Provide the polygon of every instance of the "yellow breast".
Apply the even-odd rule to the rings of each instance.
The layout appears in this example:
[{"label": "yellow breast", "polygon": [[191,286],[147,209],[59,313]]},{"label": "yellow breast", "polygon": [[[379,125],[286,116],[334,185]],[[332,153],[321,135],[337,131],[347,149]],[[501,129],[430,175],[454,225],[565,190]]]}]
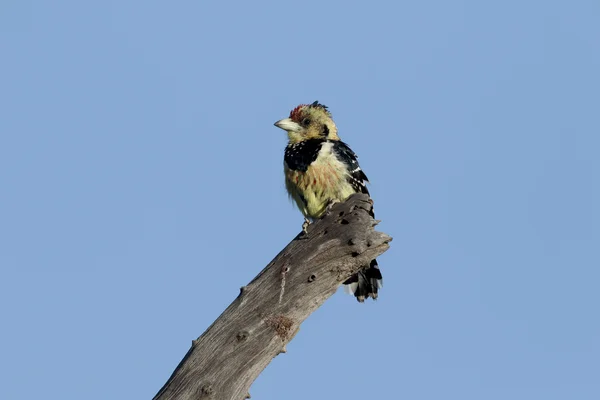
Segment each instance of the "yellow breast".
[{"label": "yellow breast", "polygon": [[286,170],[286,185],[290,194],[294,199],[304,215],[313,218],[317,218],[321,217],[329,203],[333,201],[343,201],[354,192],[347,180],[343,172],[333,166],[316,163],[308,167],[307,172]]}]

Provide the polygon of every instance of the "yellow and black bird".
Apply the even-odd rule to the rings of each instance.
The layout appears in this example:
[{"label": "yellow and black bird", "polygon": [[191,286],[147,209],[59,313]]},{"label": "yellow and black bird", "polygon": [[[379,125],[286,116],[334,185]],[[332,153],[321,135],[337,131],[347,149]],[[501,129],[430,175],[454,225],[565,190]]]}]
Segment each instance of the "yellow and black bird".
[{"label": "yellow and black bird", "polygon": [[[284,168],[286,189],[305,217],[303,228],[304,232],[311,221],[322,217],[333,203],[345,201],[352,193],[362,193],[369,194],[366,184],[368,180],[358,163],[356,154],[338,136],[337,128],[327,107],[315,101],[311,104],[301,104],[292,110],[288,118],[277,121],[275,125],[287,132],[289,141],[284,154]],[[347,291],[355,295],[359,303],[370,297],[376,300],[378,291],[382,286],[382,276],[376,260],[372,260],[370,264],[344,282]]]}]

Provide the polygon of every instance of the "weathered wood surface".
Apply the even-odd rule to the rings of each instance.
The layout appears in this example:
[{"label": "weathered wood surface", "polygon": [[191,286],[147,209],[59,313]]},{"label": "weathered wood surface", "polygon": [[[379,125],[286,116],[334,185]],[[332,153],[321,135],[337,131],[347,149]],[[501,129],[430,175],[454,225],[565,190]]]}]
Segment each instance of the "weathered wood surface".
[{"label": "weathered wood surface", "polygon": [[[196,400],[200,399],[223,400],[241,400],[249,396],[248,392],[251,384],[275,356],[285,351],[286,345],[298,331],[300,324],[328,298],[336,291],[340,284],[372,259],[386,251],[392,238],[373,229],[376,224],[368,212],[373,206],[368,195],[358,194],[349,198],[346,202],[335,205],[329,214],[309,226],[307,235],[300,234],[284,249],[246,286],[241,288],[240,294],[213,324],[196,340],[154,400]],[[347,300],[355,302],[351,296]],[[358,303],[352,306],[361,307]]]}]

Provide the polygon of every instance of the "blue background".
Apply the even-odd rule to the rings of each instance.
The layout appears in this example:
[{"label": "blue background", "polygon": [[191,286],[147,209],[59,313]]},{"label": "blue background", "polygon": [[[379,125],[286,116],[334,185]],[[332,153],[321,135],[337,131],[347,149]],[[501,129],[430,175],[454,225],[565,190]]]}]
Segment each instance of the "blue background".
[{"label": "blue background", "polygon": [[300,230],[302,218],[284,193],[282,166],[285,133],[271,125],[298,104],[318,100],[330,107],[343,139],[359,154],[362,167],[370,178],[381,230],[395,237],[390,250],[379,259],[386,283],[379,300],[361,305],[340,291],[304,323],[286,353],[274,359],[250,390],[254,399],[600,399],[600,172],[600,4],[596,1],[507,1],[338,2],[58,1],[4,1],[0,7],[0,315],[0,396],[4,399],[149,399],[158,391],[192,343],[237,295],[240,287],[252,279]]}]

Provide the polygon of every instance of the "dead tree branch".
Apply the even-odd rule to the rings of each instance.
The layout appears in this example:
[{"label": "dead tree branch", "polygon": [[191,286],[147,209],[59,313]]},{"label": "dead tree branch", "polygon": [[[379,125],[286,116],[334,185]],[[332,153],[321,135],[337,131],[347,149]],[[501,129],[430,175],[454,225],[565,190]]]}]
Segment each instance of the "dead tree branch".
[{"label": "dead tree branch", "polygon": [[373,229],[377,223],[369,215],[372,205],[370,197],[359,194],[351,197],[344,203],[336,204],[328,215],[309,226],[307,235],[300,234],[284,249],[246,286],[242,287],[239,295],[215,322],[196,340],[154,400],[189,400],[193,399],[230,400],[242,400],[249,397],[248,391],[251,384],[275,356],[286,351],[286,345],[298,332],[300,324],[328,298],[332,295],[343,281],[388,249],[391,237]]}]

